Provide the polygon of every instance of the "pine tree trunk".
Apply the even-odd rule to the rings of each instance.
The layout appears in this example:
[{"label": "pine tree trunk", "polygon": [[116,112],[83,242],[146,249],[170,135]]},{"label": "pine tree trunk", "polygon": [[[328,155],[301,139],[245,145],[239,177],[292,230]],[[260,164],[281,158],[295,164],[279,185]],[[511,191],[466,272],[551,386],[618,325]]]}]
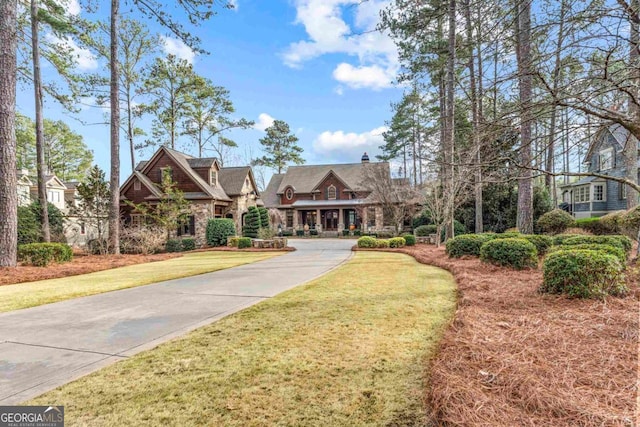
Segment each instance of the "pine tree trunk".
[{"label": "pine tree trunk", "polygon": [[120,254],[119,241],[120,212],[119,187],[120,161],[119,156],[119,136],[120,116],[119,93],[119,72],[118,49],[119,0],[111,0],[110,57],[110,98],[111,118],[110,129],[111,157],[110,180],[110,196],[111,200],[109,212],[109,245],[112,253],[116,254]]},{"label": "pine tree trunk", "polygon": [[15,267],[17,263],[17,201],[16,152],[15,119],[17,64],[16,60],[17,44],[17,26],[16,22],[17,4],[16,0],[3,0],[0,4],[0,267]]},{"label": "pine tree trunk", "polygon": [[556,92],[560,83],[562,66],[561,52],[564,39],[564,21],[566,13],[567,4],[567,0],[562,0],[560,8],[560,16],[555,55],[555,60],[552,85],[553,89],[553,101],[550,121],[550,125],[547,149],[547,155],[545,168],[550,174],[545,175],[545,184],[552,196],[554,208],[557,204],[557,199],[555,182],[555,178],[552,174],[555,173],[555,146],[556,132],[557,110],[557,97]]},{"label": "pine tree trunk", "polygon": [[128,138],[131,164],[132,171],[135,171],[135,151],[133,130],[132,119],[133,114],[132,113],[131,90],[129,82],[127,85],[126,92],[127,112],[126,110],[127,118],[127,134]]},{"label": "pine tree trunk", "polygon": [[446,156],[445,160],[447,193],[446,204],[447,202],[447,215],[445,220],[446,228],[446,239],[451,238],[455,236],[454,225],[454,200],[455,196],[454,185],[454,168],[453,164],[454,160],[455,144],[455,80],[456,40],[456,0],[449,0],[448,11],[448,53],[446,69],[446,117],[445,136]]},{"label": "pine tree trunk", "polygon": [[470,50],[468,65],[470,80],[470,99],[472,110],[472,135],[473,149],[476,150],[476,159],[477,163],[475,173],[474,191],[475,207],[475,233],[482,233],[483,229],[482,200],[481,149],[481,144],[479,124],[478,109],[477,87],[475,71],[475,54],[472,22],[471,17],[471,10],[469,0],[464,0],[463,3],[466,26],[467,43],[469,44]]},{"label": "pine tree trunk", "polygon": [[43,99],[41,73],[40,67],[38,7],[37,0],[31,0],[30,9],[31,14],[32,50],[33,78],[35,101],[35,121],[36,143],[36,161],[38,198],[40,205],[41,227],[42,237],[44,242],[50,242],[50,228],[49,224],[47,194],[45,178],[44,137],[43,108]]},{"label": "pine tree trunk", "polygon": [[478,67],[477,74],[478,78],[477,104],[477,129],[478,135],[476,159],[478,166],[476,173],[476,185],[474,190],[475,202],[475,215],[476,233],[480,233],[484,231],[483,224],[483,180],[482,155],[483,137],[481,134],[484,121],[484,112],[483,103],[484,99],[483,78],[483,67],[482,54],[483,50],[482,43],[482,26],[481,3],[478,3],[477,14],[476,21],[477,19],[477,55]]},{"label": "pine tree trunk", "polygon": [[[640,83],[640,70],[638,70],[639,48],[639,33],[638,14],[640,7],[640,0],[631,0],[630,32],[630,53],[631,87],[631,93],[628,105],[629,113],[636,123],[640,122],[640,107],[634,99],[638,97],[638,86]],[[624,152],[627,180],[637,183],[638,165],[638,148],[636,143],[628,140]],[[638,192],[627,185],[627,209],[634,209],[638,204]]]},{"label": "pine tree trunk", "polygon": [[533,231],[533,195],[531,166],[532,162],[531,140],[532,122],[532,108],[531,104],[532,94],[532,74],[530,53],[531,11],[531,4],[526,0],[516,0],[518,17],[517,22],[517,55],[519,83],[520,106],[521,110],[520,117],[521,138],[520,155],[522,167],[518,184],[518,197],[517,226],[519,231],[530,235]]}]

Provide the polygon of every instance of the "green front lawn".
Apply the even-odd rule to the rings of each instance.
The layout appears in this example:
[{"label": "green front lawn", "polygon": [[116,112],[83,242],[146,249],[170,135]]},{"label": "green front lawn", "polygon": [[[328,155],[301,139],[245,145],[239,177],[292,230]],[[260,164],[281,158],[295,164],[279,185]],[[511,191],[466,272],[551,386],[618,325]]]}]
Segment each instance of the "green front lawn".
[{"label": "green front lawn", "polygon": [[284,252],[224,252],[212,251],[190,253],[178,258],[150,263],[133,265],[76,276],[10,285],[0,286],[0,312],[4,312],[85,296],[173,279],[191,276],[215,271],[263,260],[282,254]]},{"label": "green front lawn", "polygon": [[46,394],[27,403],[64,405],[68,425],[112,426],[117,425],[234,426],[301,426],[424,425],[426,416],[424,401],[428,361],[433,355],[442,332],[455,311],[456,291],[452,276],[443,270],[423,265],[406,255],[390,253],[358,252],[352,260],[322,277],[165,344],[113,365]]}]

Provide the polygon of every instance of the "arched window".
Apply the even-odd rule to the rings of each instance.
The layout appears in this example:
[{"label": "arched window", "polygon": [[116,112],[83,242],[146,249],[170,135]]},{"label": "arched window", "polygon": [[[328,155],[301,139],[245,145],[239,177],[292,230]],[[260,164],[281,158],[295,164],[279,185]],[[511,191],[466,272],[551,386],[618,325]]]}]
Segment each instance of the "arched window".
[{"label": "arched window", "polygon": [[330,200],[335,200],[336,198],[336,188],[334,185],[330,185],[327,190],[327,198]]},{"label": "arched window", "polygon": [[291,200],[293,197],[294,193],[292,188],[287,188],[286,193],[285,191],[285,196],[287,200]]}]

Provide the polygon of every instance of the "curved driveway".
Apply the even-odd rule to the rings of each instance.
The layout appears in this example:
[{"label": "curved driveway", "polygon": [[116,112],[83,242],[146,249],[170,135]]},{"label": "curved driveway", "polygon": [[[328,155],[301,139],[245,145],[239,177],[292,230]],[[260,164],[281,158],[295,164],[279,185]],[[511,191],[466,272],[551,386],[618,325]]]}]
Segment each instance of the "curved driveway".
[{"label": "curved driveway", "polygon": [[324,274],[349,258],[354,240],[329,239],[291,240],[297,251],[263,261],[216,272],[144,286],[111,292],[0,314],[0,405],[17,404],[93,371],[226,316]]}]

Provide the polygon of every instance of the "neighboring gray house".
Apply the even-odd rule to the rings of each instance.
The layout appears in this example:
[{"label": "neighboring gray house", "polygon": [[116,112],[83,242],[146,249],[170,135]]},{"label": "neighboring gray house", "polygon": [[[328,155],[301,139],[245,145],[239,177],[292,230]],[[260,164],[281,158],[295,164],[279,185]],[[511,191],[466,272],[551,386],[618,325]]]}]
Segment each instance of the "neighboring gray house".
[{"label": "neighboring gray house", "polygon": [[[568,205],[575,218],[598,217],[614,211],[626,209],[626,187],[616,181],[589,176],[585,177],[574,183],[561,186],[562,196],[562,201]],[[601,127],[594,135],[584,161],[589,172],[595,172],[611,176],[622,177],[626,176],[626,169],[623,154],[627,142],[638,146],[638,140],[626,129],[618,124],[610,124]]]}]

